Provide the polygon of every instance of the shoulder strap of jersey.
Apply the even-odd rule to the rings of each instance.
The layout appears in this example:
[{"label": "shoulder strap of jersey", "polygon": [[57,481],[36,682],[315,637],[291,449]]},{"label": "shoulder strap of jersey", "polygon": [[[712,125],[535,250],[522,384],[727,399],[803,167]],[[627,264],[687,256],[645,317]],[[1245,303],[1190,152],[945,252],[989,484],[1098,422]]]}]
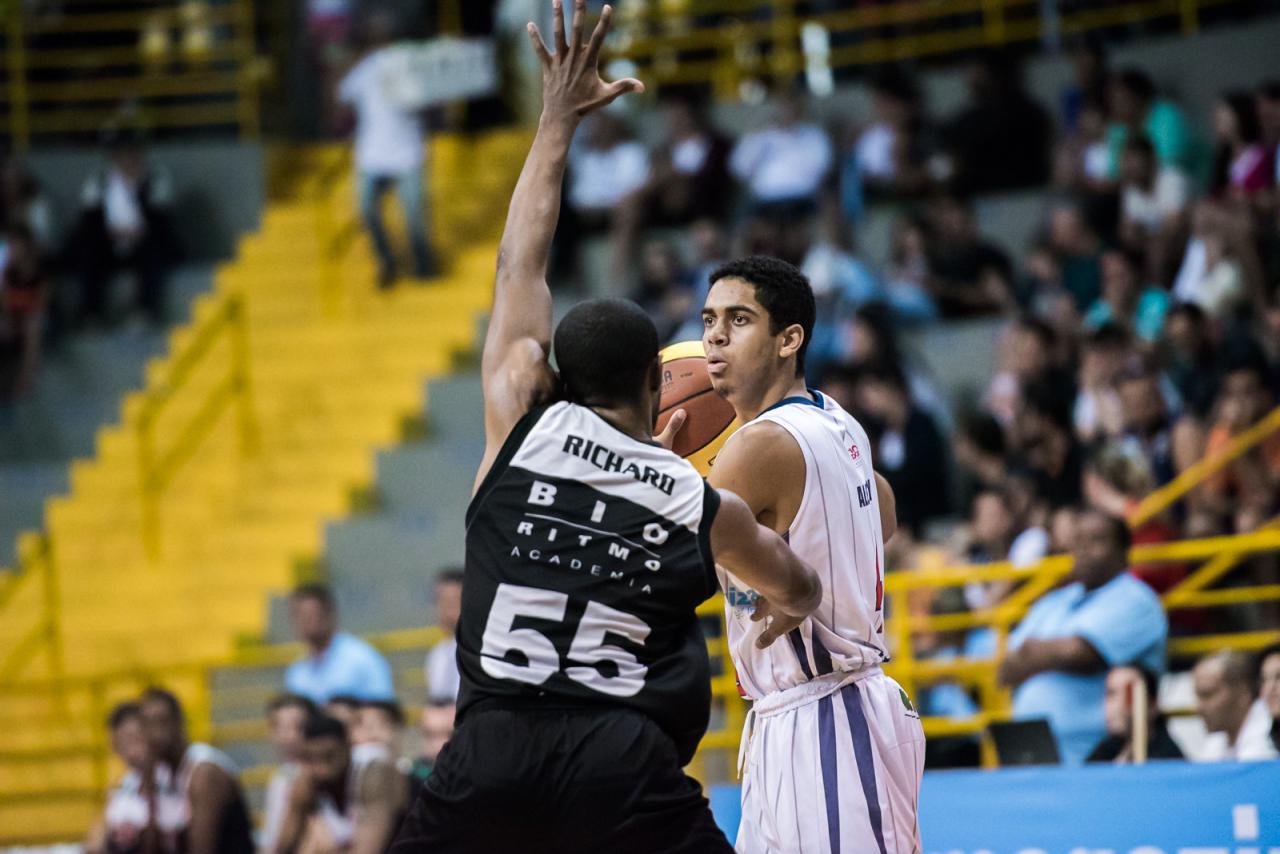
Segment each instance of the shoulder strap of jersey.
[{"label": "shoulder strap of jersey", "polygon": [[548,409],[550,405],[540,405],[532,408],[518,420],[509,433],[475,495],[468,506],[465,517],[465,525],[469,528],[483,501],[492,490],[527,436]]},{"label": "shoulder strap of jersey", "polygon": [[698,532],[698,548],[703,563],[707,581],[707,597],[714,595],[718,588],[719,582],[711,546],[711,529],[720,506],[721,499],[719,493],[704,480],[703,485],[704,492],[702,514]]}]

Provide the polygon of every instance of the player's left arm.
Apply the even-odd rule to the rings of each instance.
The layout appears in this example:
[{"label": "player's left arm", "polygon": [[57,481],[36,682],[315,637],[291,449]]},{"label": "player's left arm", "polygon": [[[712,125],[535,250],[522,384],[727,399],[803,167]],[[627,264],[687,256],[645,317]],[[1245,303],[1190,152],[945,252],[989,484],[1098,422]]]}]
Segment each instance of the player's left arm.
[{"label": "player's left arm", "polygon": [[598,72],[599,51],[609,27],[612,10],[606,5],[589,40],[585,40],[585,0],[575,0],[571,32],[566,40],[561,0],[553,0],[554,53],[549,53],[534,23],[528,25],[529,35],[542,66],[543,106],[536,135],[513,194],[498,254],[493,306],[482,356],[482,376],[485,404],[486,452],[475,483],[482,481],[511,429],[536,401],[554,388],[554,378],[548,364],[552,332],[552,300],[545,276],[561,203],[561,189],[571,141],[581,118],[629,91],[643,91],[643,84],[631,78],[605,84]]},{"label": "player's left arm", "polygon": [[377,762],[368,767],[362,775],[360,789],[356,794],[356,803],[352,854],[378,854],[386,850],[396,829],[395,819],[403,807],[407,792],[406,780],[391,763]]},{"label": "player's left arm", "polygon": [[1042,672],[1057,671],[1082,674],[1099,672],[1107,667],[1105,660],[1091,642],[1081,636],[1071,636],[1066,638],[1046,639],[1029,638],[1016,648],[1007,653],[998,670],[999,679],[1004,685],[1015,686]]},{"label": "player's left arm", "polygon": [[886,479],[879,472],[873,472],[876,484],[878,503],[882,532],[883,543],[887,546],[897,529],[896,500],[895,494]]},{"label": "player's left arm", "polygon": [[203,763],[193,771],[189,789],[190,815],[188,851],[192,854],[218,854],[217,847],[220,818],[234,796],[234,782],[228,773],[212,763]]}]

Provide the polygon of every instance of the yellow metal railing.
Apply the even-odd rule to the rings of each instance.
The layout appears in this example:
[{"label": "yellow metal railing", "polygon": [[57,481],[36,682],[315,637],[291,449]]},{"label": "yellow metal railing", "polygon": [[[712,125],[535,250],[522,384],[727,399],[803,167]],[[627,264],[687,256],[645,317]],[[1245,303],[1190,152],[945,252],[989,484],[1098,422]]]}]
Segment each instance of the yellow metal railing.
[{"label": "yellow metal railing", "polygon": [[187,0],[181,3],[147,0],[106,11],[95,3],[61,3],[56,10],[16,0],[1,5],[5,84],[0,89],[0,129],[15,149],[24,150],[41,137],[68,134],[94,135],[118,125],[151,131],[195,127],[227,127],[250,139],[259,133],[258,89],[253,0]]},{"label": "yellow metal railing", "polygon": [[805,65],[801,37],[806,28],[820,30],[831,41],[824,62],[831,70],[1037,40],[1045,35],[1075,35],[1110,26],[1155,22],[1165,19],[1176,21],[1184,34],[1198,30],[1201,10],[1237,0],[1156,0],[1094,4],[1092,8],[1068,12],[1051,24],[1041,19],[1042,4],[1034,0],[913,0],[816,13],[800,0],[643,0],[622,6],[609,46],[611,57],[630,60],[651,89],[680,84],[710,84],[720,98],[737,99],[744,81],[789,78]]}]

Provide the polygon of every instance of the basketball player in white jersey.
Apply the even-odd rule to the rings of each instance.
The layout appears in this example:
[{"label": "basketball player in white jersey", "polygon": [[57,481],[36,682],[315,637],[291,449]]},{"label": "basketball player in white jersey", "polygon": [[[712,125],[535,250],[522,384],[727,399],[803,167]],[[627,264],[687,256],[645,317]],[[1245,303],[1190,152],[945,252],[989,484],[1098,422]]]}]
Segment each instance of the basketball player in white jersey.
[{"label": "basketball player in white jersey", "polygon": [[925,743],[919,717],[903,690],[880,670],[888,656],[884,640],[883,601],[884,540],[892,536],[895,516],[891,489],[873,470],[870,444],[863,428],[832,399],[804,385],[803,365],[816,314],[810,284],[796,268],[776,259],[751,256],[715,270],[703,311],[704,345],[713,387],[732,404],[742,425],[718,454],[708,479],[713,487],[731,490],[745,500],[760,522],[786,537],[794,551],[817,570],[823,582],[823,601],[810,617],[795,619],[773,614],[774,627],[793,625],[785,640],[762,650],[753,644],[763,622],[751,620],[756,593],[724,569],[719,570],[726,597],[728,640],[743,694],[754,702],[743,749],[742,819],[736,846],[738,852],[841,852],[857,854],[913,854],[920,850],[917,806]]}]

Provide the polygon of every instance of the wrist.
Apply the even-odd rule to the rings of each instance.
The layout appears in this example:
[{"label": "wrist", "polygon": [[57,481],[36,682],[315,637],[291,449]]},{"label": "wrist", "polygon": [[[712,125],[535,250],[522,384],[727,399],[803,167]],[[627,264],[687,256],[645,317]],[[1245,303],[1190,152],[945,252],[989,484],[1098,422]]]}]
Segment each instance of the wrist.
[{"label": "wrist", "polygon": [[548,113],[545,109],[540,117],[538,125],[538,135],[547,136],[553,139],[567,144],[572,138],[580,121],[580,117],[575,113]]}]

